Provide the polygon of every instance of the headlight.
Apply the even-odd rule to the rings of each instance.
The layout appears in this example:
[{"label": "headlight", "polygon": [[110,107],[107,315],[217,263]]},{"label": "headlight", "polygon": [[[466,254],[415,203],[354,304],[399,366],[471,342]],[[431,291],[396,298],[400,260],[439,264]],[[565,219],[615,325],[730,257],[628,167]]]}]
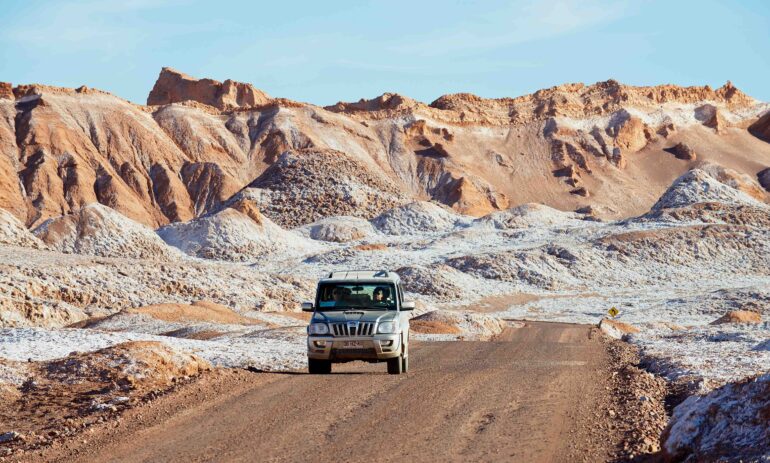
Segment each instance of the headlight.
[{"label": "headlight", "polygon": [[308,326],[308,333],[312,335],[312,334],[321,335],[325,335],[329,333],[329,329],[327,324],[323,323],[314,323]]},{"label": "headlight", "polygon": [[379,324],[377,332],[379,333],[388,334],[397,333],[398,329],[398,325],[392,321],[387,321]]}]

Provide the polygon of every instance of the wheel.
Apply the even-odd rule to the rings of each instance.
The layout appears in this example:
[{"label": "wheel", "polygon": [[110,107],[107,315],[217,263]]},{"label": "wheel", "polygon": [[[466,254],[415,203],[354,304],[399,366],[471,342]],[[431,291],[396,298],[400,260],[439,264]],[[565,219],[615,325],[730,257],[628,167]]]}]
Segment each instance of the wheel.
[{"label": "wheel", "polygon": [[402,361],[402,357],[398,356],[400,357],[392,358],[387,360],[387,368],[388,374],[398,375],[402,373],[402,369],[403,365]]},{"label": "wheel", "polygon": [[408,354],[409,354],[408,344],[406,349],[402,355],[402,372],[404,373],[408,372],[409,366],[409,358]]},{"label": "wheel", "polygon": [[330,361],[314,359],[308,358],[308,370],[309,374],[327,374],[331,373],[332,365]]}]

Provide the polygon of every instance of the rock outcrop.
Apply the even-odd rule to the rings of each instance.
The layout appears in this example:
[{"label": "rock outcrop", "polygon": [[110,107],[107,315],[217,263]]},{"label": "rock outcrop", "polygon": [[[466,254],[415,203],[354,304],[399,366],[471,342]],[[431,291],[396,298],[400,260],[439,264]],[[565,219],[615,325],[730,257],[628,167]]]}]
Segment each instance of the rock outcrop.
[{"label": "rock outcrop", "polygon": [[4,82],[0,82],[0,99],[14,99],[15,97],[13,93],[13,87],[11,83]]},{"label": "rock outcrop", "polygon": [[728,123],[723,116],[719,108],[711,104],[705,104],[695,109],[696,117],[701,120],[704,126],[714,129],[717,133],[721,133],[725,131],[728,126]]},{"label": "rock outcrop", "polygon": [[158,237],[154,231],[141,224],[127,218],[110,208],[99,204],[91,204],[71,214],[48,220],[34,230],[35,235],[53,249],[63,252],[107,257],[130,258],[150,258],[160,260],[174,260],[182,257],[181,253],[169,247]]},{"label": "rock outcrop", "polygon": [[763,115],[748,128],[749,132],[755,136],[765,141],[770,142],[770,110]]},{"label": "rock outcrop", "polygon": [[770,192],[770,168],[766,168],[757,173],[757,177],[760,184],[766,191]]},{"label": "rock outcrop", "polygon": [[411,110],[425,106],[424,104],[410,98],[394,93],[386,93],[373,99],[361,99],[357,102],[353,103],[339,102],[334,105],[324,108],[334,112],[350,113],[359,112],[365,112],[374,113],[381,117],[391,116],[396,113]]},{"label": "rock outcrop", "polygon": [[227,80],[221,82],[210,79],[196,79],[168,67],[164,67],[147,99],[147,105],[163,105],[187,101],[194,101],[223,110],[238,108],[248,108],[268,104],[271,100],[270,96],[249,84]]},{"label": "rock outcrop", "polygon": [[697,156],[696,152],[688,145],[681,142],[668,149],[677,159],[686,160],[696,160]]},{"label": "rock outcrop", "polygon": [[454,112],[461,121],[489,124],[517,124],[554,117],[586,118],[599,115],[607,115],[626,107],[650,108],[672,102],[694,104],[705,101],[714,101],[732,108],[750,105],[754,103],[753,99],[743,93],[729,82],[715,91],[708,86],[698,87],[680,87],[672,85],[664,85],[649,87],[637,87],[620,84],[614,79],[590,85],[579,83],[562,85],[541,90],[529,95],[513,98],[486,99],[470,94],[444,95],[430,104],[431,108]]}]

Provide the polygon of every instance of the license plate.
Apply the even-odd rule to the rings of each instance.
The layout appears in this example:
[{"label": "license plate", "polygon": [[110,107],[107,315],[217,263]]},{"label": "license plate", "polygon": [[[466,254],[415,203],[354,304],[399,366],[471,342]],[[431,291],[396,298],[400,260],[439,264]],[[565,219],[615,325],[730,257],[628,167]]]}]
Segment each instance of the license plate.
[{"label": "license plate", "polygon": [[363,348],[363,344],[362,342],[354,341],[344,341],[341,347],[344,348]]}]

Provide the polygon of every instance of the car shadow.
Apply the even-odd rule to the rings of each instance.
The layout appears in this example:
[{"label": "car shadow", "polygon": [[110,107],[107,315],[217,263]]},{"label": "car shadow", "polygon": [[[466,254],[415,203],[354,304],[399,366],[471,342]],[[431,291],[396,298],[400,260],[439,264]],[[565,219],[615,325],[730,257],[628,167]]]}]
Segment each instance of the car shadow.
[{"label": "car shadow", "polygon": [[[250,372],[262,374],[285,375],[310,375],[307,371],[300,370],[292,371],[275,371],[263,370],[253,367],[246,367],[245,369]],[[346,375],[389,375],[385,372],[347,371],[343,371],[341,372],[333,372],[329,374],[325,374],[315,375],[316,376],[323,376]]]}]

